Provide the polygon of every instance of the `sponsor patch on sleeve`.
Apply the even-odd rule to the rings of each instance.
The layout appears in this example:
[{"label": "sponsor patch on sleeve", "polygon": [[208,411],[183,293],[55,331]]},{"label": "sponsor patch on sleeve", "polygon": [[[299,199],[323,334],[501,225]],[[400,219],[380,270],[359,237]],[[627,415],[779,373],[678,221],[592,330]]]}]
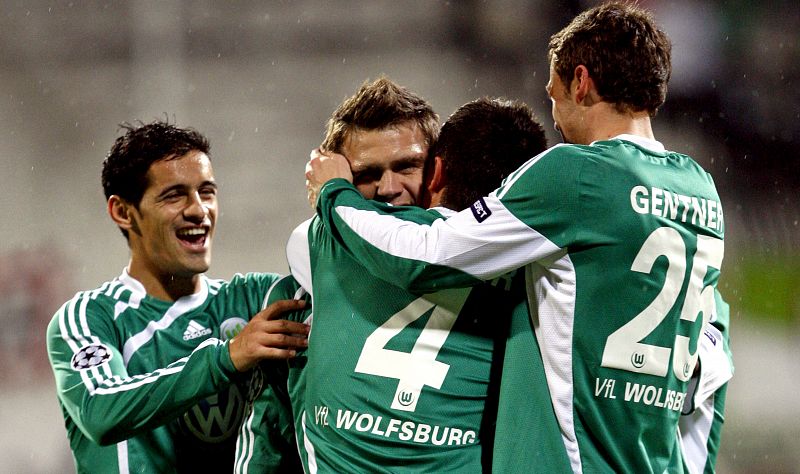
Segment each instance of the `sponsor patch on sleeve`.
[{"label": "sponsor patch on sleeve", "polygon": [[491,212],[485,202],[483,198],[479,198],[476,202],[471,205],[470,208],[476,220],[480,223],[484,221],[491,216]]},{"label": "sponsor patch on sleeve", "polygon": [[87,370],[102,365],[112,358],[112,352],[105,344],[95,343],[83,347],[77,352],[73,356],[71,360],[71,365],[74,370]]}]

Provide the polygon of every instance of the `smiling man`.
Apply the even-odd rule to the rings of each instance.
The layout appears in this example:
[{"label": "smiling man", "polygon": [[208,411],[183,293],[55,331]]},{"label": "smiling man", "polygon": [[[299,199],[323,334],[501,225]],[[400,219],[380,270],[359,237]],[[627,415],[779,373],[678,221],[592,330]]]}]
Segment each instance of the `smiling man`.
[{"label": "smiling man", "polygon": [[[93,290],[79,292],[58,310],[47,329],[49,359],[55,374],[58,395],[77,472],[230,472],[233,468],[236,433],[244,413],[251,377],[241,374],[265,359],[287,359],[306,345],[307,325],[274,318],[285,311],[303,308],[299,301],[278,301],[261,311],[269,289],[280,277],[269,273],[237,275],[230,281],[213,280],[203,276],[211,264],[211,250],[218,212],[217,187],[210,160],[208,140],[197,132],[159,121],[138,127],[126,126],[126,133],[117,139],[103,165],[102,180],[109,215],[127,239],[132,257],[120,276]],[[296,461],[291,448],[292,436],[277,437],[267,464],[272,472],[281,471]]]}]

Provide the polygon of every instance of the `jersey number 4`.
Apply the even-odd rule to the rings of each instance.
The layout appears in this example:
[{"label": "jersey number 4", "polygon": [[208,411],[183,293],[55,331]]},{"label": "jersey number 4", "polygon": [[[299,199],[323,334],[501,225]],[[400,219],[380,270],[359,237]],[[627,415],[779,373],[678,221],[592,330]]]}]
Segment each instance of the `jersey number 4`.
[{"label": "jersey number 4", "polygon": [[[370,335],[366,340],[355,368],[356,372],[390,378],[398,379],[398,385],[390,408],[411,412],[415,411],[420,394],[424,385],[440,389],[451,366],[435,359],[444,344],[469,294],[469,289],[458,289],[426,295],[425,298],[417,298],[403,309],[392,316]],[[430,317],[415,342],[410,353],[385,348],[389,341],[399,335],[405,328],[430,311]]]},{"label": "jersey number 4", "polygon": [[[666,376],[671,354],[674,374],[679,380],[688,381],[692,374],[699,355],[689,352],[690,337],[676,335],[673,348],[657,346],[641,342],[664,320],[678,300],[686,273],[686,246],[683,239],[675,229],[663,227],[652,232],[644,243],[633,262],[631,270],[643,273],[650,273],[656,260],[662,256],[667,257],[667,268],[664,284],[654,300],[634,318],[610,335],[607,339],[602,358],[602,366],[658,376]],[[714,309],[714,287],[703,285],[709,267],[719,269],[722,262],[724,245],[721,239],[699,235],[697,239],[697,248],[693,258],[688,285],[680,316],[682,320],[694,322],[702,312],[702,324],[698,325],[695,336],[707,325]]]}]

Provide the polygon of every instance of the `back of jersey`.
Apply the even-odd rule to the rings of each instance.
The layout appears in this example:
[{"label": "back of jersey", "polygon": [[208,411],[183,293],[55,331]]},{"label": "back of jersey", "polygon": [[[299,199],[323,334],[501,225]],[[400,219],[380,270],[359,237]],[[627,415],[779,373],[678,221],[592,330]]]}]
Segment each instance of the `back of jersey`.
[{"label": "back of jersey", "polygon": [[311,271],[313,275],[313,324],[304,376],[306,381],[304,435],[312,465],[316,465],[320,472],[438,472],[447,471],[478,472],[482,471],[483,438],[493,432],[491,409],[483,416],[493,374],[492,362],[496,339],[506,337],[511,307],[525,300],[522,288],[512,294],[511,279],[504,279],[472,289],[454,289],[426,295],[416,295],[392,286],[373,276],[336,246],[316,219],[308,231]]},{"label": "back of jersey", "polygon": [[[658,149],[656,143],[616,139],[585,146],[563,146],[552,149],[498,196],[509,211],[562,250],[553,257],[527,266],[529,293],[535,299],[535,322],[556,410],[575,471],[662,472],[679,461],[675,439],[676,425],[696,363],[698,338],[714,312],[714,292],[723,256],[723,219],[719,198],[710,176],[687,156]],[[531,192],[536,196],[537,206],[531,206]]]}]

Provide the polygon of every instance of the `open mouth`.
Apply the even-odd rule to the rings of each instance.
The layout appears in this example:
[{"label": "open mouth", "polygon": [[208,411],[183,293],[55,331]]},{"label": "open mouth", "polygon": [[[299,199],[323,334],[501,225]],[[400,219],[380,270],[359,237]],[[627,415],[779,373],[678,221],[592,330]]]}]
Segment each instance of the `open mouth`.
[{"label": "open mouth", "polygon": [[189,228],[179,229],[176,233],[177,238],[185,245],[196,249],[200,249],[204,247],[209,230],[208,228],[202,227],[198,227],[194,228]]}]

